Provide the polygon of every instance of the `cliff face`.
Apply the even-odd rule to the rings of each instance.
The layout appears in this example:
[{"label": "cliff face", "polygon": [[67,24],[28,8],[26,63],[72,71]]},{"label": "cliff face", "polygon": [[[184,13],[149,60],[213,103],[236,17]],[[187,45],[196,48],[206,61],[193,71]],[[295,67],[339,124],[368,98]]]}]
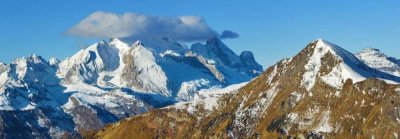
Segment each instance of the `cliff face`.
[{"label": "cliff face", "polygon": [[245,85],[237,88],[223,90],[219,95],[213,96],[208,92],[201,93],[197,100],[187,103],[181,103],[171,107],[152,111],[148,113],[130,118],[108,126],[93,136],[97,138],[128,138],[132,137],[169,138],[205,138],[209,137],[228,138],[263,138],[290,137],[365,138],[397,138],[400,130],[400,92],[399,77],[388,74],[369,67],[359,60],[352,54],[333,44],[322,40],[318,40],[311,43],[297,55],[290,59],[286,59],[269,68],[257,78]]}]

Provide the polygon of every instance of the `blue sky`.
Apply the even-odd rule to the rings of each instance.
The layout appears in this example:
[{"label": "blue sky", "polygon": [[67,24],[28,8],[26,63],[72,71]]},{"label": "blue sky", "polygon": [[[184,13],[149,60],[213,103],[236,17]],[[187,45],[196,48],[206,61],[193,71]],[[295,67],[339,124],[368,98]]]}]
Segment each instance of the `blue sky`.
[{"label": "blue sky", "polygon": [[400,1],[389,0],[384,2],[369,0],[360,0],[314,1],[309,0],[299,1],[282,0],[278,1],[257,0],[247,1],[231,0],[227,1],[219,0],[199,0],[193,1],[183,0],[113,1],[105,1],[101,0],[95,1],[70,0],[66,1],[43,0],[31,1],[9,0],[0,0],[0,61],[9,62],[18,57],[27,56],[33,53],[39,54],[47,58],[54,56],[60,59],[70,56],[79,50],[83,45],[91,43],[96,40],[66,36],[63,33],[92,13],[100,11],[122,14],[129,12],[158,16],[183,16],[187,15],[202,16],[210,27],[219,32],[227,29],[240,33],[240,38],[225,40],[225,42],[238,53],[243,50],[253,51],[258,61],[266,67],[285,57],[291,57],[303,49],[308,42],[318,38],[323,38],[340,46],[352,52],[356,52],[365,47],[374,47],[391,56],[400,57],[400,45],[399,41],[400,33]]}]

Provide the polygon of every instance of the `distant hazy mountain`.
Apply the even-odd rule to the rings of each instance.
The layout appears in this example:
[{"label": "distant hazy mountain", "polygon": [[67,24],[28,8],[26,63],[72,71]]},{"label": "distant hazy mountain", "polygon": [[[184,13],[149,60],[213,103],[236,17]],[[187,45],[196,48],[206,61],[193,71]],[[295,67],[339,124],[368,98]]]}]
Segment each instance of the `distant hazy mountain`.
[{"label": "distant hazy mountain", "polygon": [[9,64],[0,63],[0,138],[46,138],[79,137],[87,132],[103,128],[107,124],[138,114],[146,112],[152,109],[162,107],[182,101],[193,100],[200,89],[219,88],[238,83],[248,81],[262,72],[262,67],[255,61],[252,53],[245,51],[240,56],[236,54],[217,38],[212,38],[205,44],[196,44],[190,48],[171,39],[164,38],[160,40],[149,42],[143,42],[138,41],[131,45],[117,39],[112,39],[108,42],[102,41],[81,50],[74,55],[62,61],[52,58],[48,61],[39,56],[35,55],[25,58],[20,58]]},{"label": "distant hazy mountain", "polygon": [[94,137],[105,138],[128,138],[132,137],[143,138],[155,138],[159,137],[172,138],[285,138],[293,137],[302,138],[398,138],[400,126],[400,78],[390,70],[381,67],[396,67],[393,61],[371,49],[358,54],[362,61],[351,53],[336,45],[320,39],[310,43],[297,55],[289,59],[285,59],[270,67],[262,74],[250,82],[230,86],[224,89],[212,89],[200,91],[191,102],[183,102],[167,108],[155,110],[148,113],[130,118],[109,126],[96,133]]}]

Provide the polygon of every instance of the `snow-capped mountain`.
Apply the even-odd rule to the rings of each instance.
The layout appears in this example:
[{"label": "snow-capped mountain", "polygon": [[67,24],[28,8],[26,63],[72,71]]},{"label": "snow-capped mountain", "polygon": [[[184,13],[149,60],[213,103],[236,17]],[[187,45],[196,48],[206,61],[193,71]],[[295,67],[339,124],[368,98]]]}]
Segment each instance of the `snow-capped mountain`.
[{"label": "snow-capped mountain", "polygon": [[40,56],[33,55],[27,58],[20,58],[8,65],[2,64],[1,68],[0,105],[1,125],[4,129],[0,131],[2,138],[58,138],[64,136],[80,137],[78,132],[82,132],[88,129],[98,129],[109,123],[128,116],[146,112],[153,108],[154,106],[144,102],[138,97],[118,88],[107,90],[94,86],[82,83],[76,84],[63,84],[61,79],[56,76],[57,66],[52,65]]},{"label": "snow-capped mountain", "polygon": [[[262,72],[262,67],[255,61],[252,52],[245,52],[241,56],[237,55],[218,39],[209,39],[218,43],[195,44],[205,46],[203,47],[194,46],[190,48],[171,39],[164,38],[155,42],[144,42],[138,41],[130,45],[118,39],[112,39],[108,41],[101,41],[81,50],[72,56],[62,61],[52,58],[48,61],[39,56],[35,55],[25,58],[20,58],[9,64],[0,63],[0,128],[0,138],[46,138],[79,137],[93,131],[101,128],[110,123],[157,108],[183,101],[193,100],[200,90],[212,88],[214,89],[224,87],[236,83],[248,81]],[[218,48],[218,54],[208,55]]]},{"label": "snow-capped mountain", "polygon": [[393,57],[389,57],[377,49],[371,48],[367,48],[360,51],[360,52],[356,54],[357,57],[366,64],[371,67],[379,70],[393,75],[400,76],[400,60]]},{"label": "snow-capped mountain", "polygon": [[[100,86],[104,88],[125,87],[141,92],[155,93],[170,97],[177,97],[182,100],[190,100],[191,94],[201,89],[216,86],[220,86],[247,81],[254,77],[262,71],[262,67],[256,63],[251,52],[245,52],[243,60],[219,40],[214,37],[204,45],[200,44],[193,45],[191,50],[185,47],[176,42],[171,44],[171,40],[165,40],[165,45],[170,46],[169,50],[165,46],[156,50],[152,47],[148,47],[139,41],[130,46],[117,39],[113,39],[108,43],[103,41],[95,44],[81,51],[60,63],[57,74],[66,84],[83,83]],[[217,44],[211,44],[210,41],[217,41]],[[215,53],[223,54],[217,56]],[[224,54],[229,54],[229,57]]]},{"label": "snow-capped mountain", "polygon": [[[318,75],[319,77],[326,83],[331,86],[340,89],[344,83],[347,79],[351,79],[355,82],[359,82],[368,78],[377,78],[385,80],[399,82],[400,78],[374,69],[368,66],[359,60],[356,56],[340,47],[336,45],[320,39],[315,41],[314,48],[309,48],[314,50],[311,54],[308,62],[305,66],[306,71],[305,72],[301,84],[306,87],[307,90],[311,90],[316,81]],[[324,58],[331,58],[333,63],[329,63],[328,67],[323,67]],[[321,72],[324,74],[317,75]],[[329,71],[323,71],[327,69]]]},{"label": "snow-capped mountain", "polygon": [[118,122],[99,131],[93,136],[100,138],[118,138],[139,137],[155,138],[160,136],[174,138],[326,138],[397,138],[400,130],[400,77],[389,74],[367,66],[354,55],[340,47],[324,40],[319,39],[310,43],[299,54],[289,59],[285,59],[270,67],[258,77],[247,83],[234,85],[221,90],[215,90],[211,89],[202,91],[197,95],[193,101],[180,103],[163,109],[156,110]]}]

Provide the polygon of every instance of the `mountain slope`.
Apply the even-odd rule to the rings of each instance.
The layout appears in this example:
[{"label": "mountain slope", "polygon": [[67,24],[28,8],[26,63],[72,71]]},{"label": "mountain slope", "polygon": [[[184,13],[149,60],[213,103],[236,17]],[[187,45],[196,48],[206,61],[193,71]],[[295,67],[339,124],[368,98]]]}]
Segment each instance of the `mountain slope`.
[{"label": "mountain slope", "polygon": [[[52,58],[48,61],[37,55],[33,55],[27,58],[20,58],[9,64],[0,63],[0,138],[58,138],[67,137],[78,138],[91,131],[101,129],[107,124],[129,117],[179,102],[195,99],[200,89],[218,88],[237,83],[247,81],[256,76],[255,72],[261,72],[262,68],[251,68],[259,66],[254,60],[251,53],[246,56],[246,69],[232,65],[227,66],[222,63],[212,62],[216,60],[194,53],[188,48],[171,39],[165,39],[157,41],[155,46],[149,46],[139,41],[129,45],[118,39],[112,39],[108,41],[101,41],[81,50],[73,56],[62,61]],[[239,57],[227,47],[223,51],[229,51],[234,57]],[[220,77],[230,77],[219,81]]]},{"label": "mountain slope", "polygon": [[204,97],[200,100],[152,111],[148,113],[130,118],[108,126],[94,135],[97,138],[159,137],[176,138],[249,138],[306,137],[319,138],[323,136],[327,138],[397,138],[400,127],[400,102],[400,92],[399,77],[394,76],[374,69],[367,66],[353,55],[340,47],[323,40],[316,40],[310,44],[297,55],[290,59],[285,59],[270,67],[261,75],[238,90],[218,96],[211,109],[205,102],[211,98]]}]

